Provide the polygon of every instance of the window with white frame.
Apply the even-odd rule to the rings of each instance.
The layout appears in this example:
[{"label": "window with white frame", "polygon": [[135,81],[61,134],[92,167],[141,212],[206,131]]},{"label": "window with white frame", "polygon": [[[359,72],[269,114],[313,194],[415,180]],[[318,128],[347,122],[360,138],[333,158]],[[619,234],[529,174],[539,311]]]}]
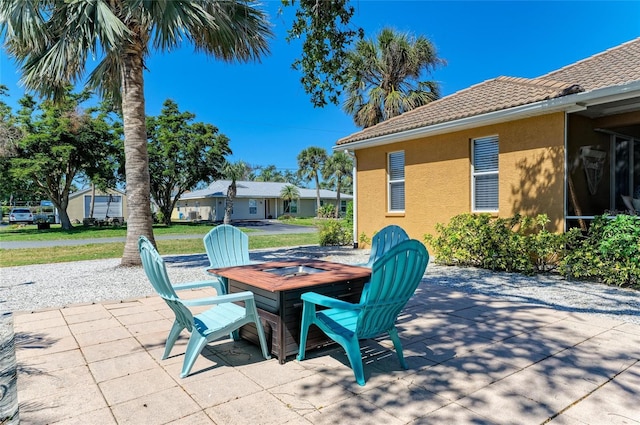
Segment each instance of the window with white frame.
[{"label": "window with white frame", "polygon": [[496,136],[472,139],[472,210],[479,212],[487,212],[498,211],[499,178],[498,159],[499,154],[498,137]]},{"label": "window with white frame", "polygon": [[405,160],[404,151],[397,151],[388,154],[388,210],[391,212],[403,212],[405,209]]}]

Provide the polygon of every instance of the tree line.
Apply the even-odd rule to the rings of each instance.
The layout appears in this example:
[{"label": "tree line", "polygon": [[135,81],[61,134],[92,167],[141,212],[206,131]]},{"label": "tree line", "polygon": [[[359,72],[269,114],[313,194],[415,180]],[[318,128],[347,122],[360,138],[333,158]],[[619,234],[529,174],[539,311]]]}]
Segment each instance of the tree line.
[{"label": "tree line", "polygon": [[[0,126],[3,136],[0,140],[0,198],[5,205],[21,201],[50,200],[59,212],[59,218],[63,229],[70,229],[72,225],[67,210],[70,195],[84,186],[90,185],[103,191],[124,185],[126,164],[121,118],[104,104],[90,107],[83,107],[92,98],[89,92],[73,93],[69,85],[60,101],[43,100],[39,102],[29,94],[18,101],[20,108],[15,114],[2,98],[7,95],[7,88],[0,85]],[[303,150],[298,157],[299,171],[279,171],[275,165],[251,166],[242,161],[232,164],[225,158],[232,153],[228,137],[212,124],[196,121],[196,115],[187,111],[181,111],[177,103],[169,99],[164,102],[160,115],[146,117],[147,139],[151,198],[158,208],[165,224],[171,225],[171,214],[181,196],[187,191],[204,186],[216,180],[229,179],[233,185],[226,209],[231,212],[236,180],[283,182],[299,187],[312,180],[320,187],[350,193],[352,160],[341,151],[329,156],[323,148],[314,147]],[[320,172],[325,181],[319,182]]]}]

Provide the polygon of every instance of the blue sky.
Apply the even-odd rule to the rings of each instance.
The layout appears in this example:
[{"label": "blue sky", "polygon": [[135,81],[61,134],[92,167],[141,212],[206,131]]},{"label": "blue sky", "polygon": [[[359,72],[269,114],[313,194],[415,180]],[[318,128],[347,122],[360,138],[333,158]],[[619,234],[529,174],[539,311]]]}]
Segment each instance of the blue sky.
[{"label": "blue sky", "polygon": [[[640,36],[640,1],[491,1],[399,1],[351,0],[356,9],[352,24],[365,28],[366,37],[372,37],[384,27],[426,36],[435,44],[439,54],[449,64],[436,70],[430,78],[440,82],[443,96],[498,76],[536,77]],[[169,54],[153,54],[148,61],[145,82],[147,115],[157,115],[165,99],[170,98],[177,102],[180,108],[197,114],[196,120],[212,123],[228,136],[233,153],[232,161],[242,160],[252,165],[275,165],[280,169],[297,170],[297,153],[310,146],[321,146],[329,152],[338,139],[359,130],[339,106],[330,105],[322,109],[314,108],[299,82],[300,74],[289,66],[300,53],[300,45],[286,43],[284,37],[291,21],[290,12],[278,17],[281,0],[271,0],[263,3],[271,18],[276,36],[270,46],[271,54],[255,64],[226,64],[193,52],[192,48],[186,47]],[[0,54],[0,83],[9,86],[12,105],[23,94],[15,67],[2,50]]]}]

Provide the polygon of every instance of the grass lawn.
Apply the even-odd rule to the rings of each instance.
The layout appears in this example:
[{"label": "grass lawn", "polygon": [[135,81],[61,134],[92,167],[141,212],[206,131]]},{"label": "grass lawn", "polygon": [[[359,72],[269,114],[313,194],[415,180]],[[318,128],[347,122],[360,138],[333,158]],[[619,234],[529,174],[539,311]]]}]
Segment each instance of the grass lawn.
[{"label": "grass lawn", "polygon": [[[0,267],[4,267],[88,260],[112,258],[118,258],[122,256],[124,248],[124,242],[108,243],[92,243],[88,241],[87,245],[59,246],[47,248],[17,249],[0,249]],[[298,234],[256,235],[252,237],[249,233],[249,243],[250,249],[256,249],[306,245],[318,245],[318,233],[302,233]],[[204,254],[204,248],[201,238],[191,239],[156,240],[159,252],[163,255],[190,254]],[[163,234],[154,229],[154,235]]]}]

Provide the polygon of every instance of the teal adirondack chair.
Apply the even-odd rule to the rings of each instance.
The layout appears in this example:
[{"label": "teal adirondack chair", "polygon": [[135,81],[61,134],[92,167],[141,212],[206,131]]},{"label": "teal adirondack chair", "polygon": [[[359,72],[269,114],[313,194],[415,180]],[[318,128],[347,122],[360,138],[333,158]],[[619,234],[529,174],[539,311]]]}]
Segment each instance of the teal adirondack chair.
[{"label": "teal adirondack chair", "polygon": [[[203,237],[203,241],[209,262],[207,269],[245,265],[251,263],[249,256],[249,247],[248,236],[243,232],[234,226],[223,224],[215,227],[211,230]],[[226,294],[227,290],[227,279],[209,272],[208,273],[217,278]]]},{"label": "teal adirondack chair", "polygon": [[396,225],[388,225],[382,229],[373,236],[370,254],[368,262],[364,266],[371,268],[374,262],[381,257],[393,247],[401,242],[409,239],[409,237],[405,230]]},{"label": "teal adirondack chair", "polygon": [[[190,300],[183,300],[178,297],[176,290],[188,289],[202,287],[204,282],[196,282],[177,285],[172,285],[168,276],[165,264],[155,248],[147,238],[140,236],[138,244],[141,257],[146,275],[156,291],[165,301],[175,314],[175,320],[167,338],[166,344],[162,359],[167,359],[180,333],[185,329],[191,333],[187,347],[181,373],[182,378],[188,376],[197,358],[206,344],[227,335],[234,333],[242,326],[249,323],[255,323],[260,342],[263,356],[266,360],[270,358],[262,326],[256,309],[253,293],[249,291]],[[187,306],[201,306],[203,305],[213,305],[214,307],[194,316]],[[220,283],[215,280],[208,283],[215,287],[220,295]],[[244,301],[245,307],[234,304],[239,301]]]},{"label": "teal adirondack chair", "polygon": [[[372,273],[367,292],[363,294],[359,303],[354,304],[312,292],[302,293],[303,310],[299,351],[297,358],[300,362],[305,358],[305,348],[309,327],[314,324],[345,349],[357,382],[361,387],[366,384],[360,350],[359,340],[373,338],[386,332],[391,336],[400,364],[405,369],[409,368],[403,356],[402,346],[395,324],[397,317],[415,291],[425,273],[429,258],[429,254],[423,244],[416,240],[406,240],[393,247],[373,264]],[[316,305],[327,308],[322,310],[316,310]]]}]

